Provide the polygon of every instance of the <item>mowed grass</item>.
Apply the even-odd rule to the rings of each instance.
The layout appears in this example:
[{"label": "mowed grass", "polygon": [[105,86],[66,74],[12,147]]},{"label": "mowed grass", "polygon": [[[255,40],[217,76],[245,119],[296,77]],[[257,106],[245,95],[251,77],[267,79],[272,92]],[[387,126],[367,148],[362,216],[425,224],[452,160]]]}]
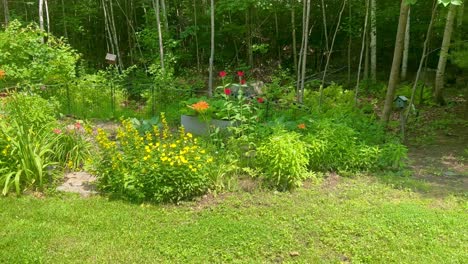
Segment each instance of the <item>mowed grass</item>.
[{"label": "mowed grass", "polygon": [[226,194],[199,202],[186,203],[178,206],[140,205],[98,197],[84,199],[70,195],[50,197],[43,199],[29,197],[0,199],[0,263],[270,263],[287,262],[310,263],[465,263],[468,258],[468,207],[466,198],[453,196],[442,198],[432,198],[423,194],[394,189],[370,178],[346,179],[341,178],[338,185],[319,184],[290,193],[263,192]]}]

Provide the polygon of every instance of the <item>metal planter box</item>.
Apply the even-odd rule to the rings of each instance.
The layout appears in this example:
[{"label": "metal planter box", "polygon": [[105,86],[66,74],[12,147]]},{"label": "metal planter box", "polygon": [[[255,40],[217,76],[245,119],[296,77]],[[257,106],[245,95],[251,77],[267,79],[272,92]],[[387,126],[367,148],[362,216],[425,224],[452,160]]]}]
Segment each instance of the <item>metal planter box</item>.
[{"label": "metal planter box", "polygon": [[196,116],[181,115],[181,125],[184,126],[186,132],[189,132],[195,135],[198,135],[202,136],[209,135],[210,127],[218,128],[222,129],[226,129],[229,127],[235,126],[234,122],[232,121],[213,119],[207,122],[204,122],[201,120]]}]

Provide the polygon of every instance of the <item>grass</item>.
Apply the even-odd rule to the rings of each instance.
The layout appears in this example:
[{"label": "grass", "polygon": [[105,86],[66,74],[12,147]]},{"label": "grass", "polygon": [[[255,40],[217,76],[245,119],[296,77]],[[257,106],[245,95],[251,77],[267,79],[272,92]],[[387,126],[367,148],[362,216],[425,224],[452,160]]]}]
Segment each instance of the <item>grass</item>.
[{"label": "grass", "polygon": [[343,262],[364,263],[464,263],[468,257],[468,203],[464,197],[448,196],[442,199],[437,199],[407,190],[398,190],[370,178],[363,177],[355,179],[340,179],[336,186],[324,184],[298,190],[292,193],[263,192],[247,193],[243,192],[227,194],[177,206],[163,205],[139,205],[97,197],[85,199],[70,195],[48,197],[40,200],[31,196],[18,198],[10,197],[0,199],[0,263],[227,263],[265,263],[286,262],[309,263],[338,263]]}]

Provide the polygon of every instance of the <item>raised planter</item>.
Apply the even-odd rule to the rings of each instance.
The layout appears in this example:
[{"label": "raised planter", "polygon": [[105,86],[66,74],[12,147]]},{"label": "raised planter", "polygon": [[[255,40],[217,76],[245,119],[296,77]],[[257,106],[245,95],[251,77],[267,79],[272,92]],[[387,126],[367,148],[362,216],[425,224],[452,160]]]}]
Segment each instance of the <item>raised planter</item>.
[{"label": "raised planter", "polygon": [[231,121],[224,120],[212,119],[208,122],[204,122],[201,120],[196,116],[181,115],[181,125],[184,126],[186,132],[189,132],[195,135],[209,135],[210,127],[218,128],[222,129],[226,129],[229,127],[235,126],[233,122]]}]

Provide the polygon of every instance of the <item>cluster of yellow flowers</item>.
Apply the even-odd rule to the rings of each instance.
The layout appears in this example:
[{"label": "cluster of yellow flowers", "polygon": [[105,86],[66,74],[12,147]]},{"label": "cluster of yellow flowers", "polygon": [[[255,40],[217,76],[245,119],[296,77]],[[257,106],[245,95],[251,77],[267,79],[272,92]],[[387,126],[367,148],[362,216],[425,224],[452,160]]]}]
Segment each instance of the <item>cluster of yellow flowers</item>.
[{"label": "cluster of yellow flowers", "polygon": [[162,113],[161,118],[162,129],[155,125],[151,131],[148,131],[143,135],[135,128],[130,120],[123,120],[121,128],[118,129],[116,136],[116,141],[111,141],[106,132],[101,129],[97,130],[96,140],[102,151],[109,160],[112,165],[112,169],[116,169],[122,171],[128,171],[130,168],[121,168],[130,165],[134,168],[138,166],[140,171],[157,173],[175,171],[182,173],[195,173],[202,169],[213,162],[213,158],[207,154],[206,150],[199,146],[197,139],[190,133],[186,133],[183,127],[180,128],[177,136],[170,133],[170,129],[164,115]]}]

